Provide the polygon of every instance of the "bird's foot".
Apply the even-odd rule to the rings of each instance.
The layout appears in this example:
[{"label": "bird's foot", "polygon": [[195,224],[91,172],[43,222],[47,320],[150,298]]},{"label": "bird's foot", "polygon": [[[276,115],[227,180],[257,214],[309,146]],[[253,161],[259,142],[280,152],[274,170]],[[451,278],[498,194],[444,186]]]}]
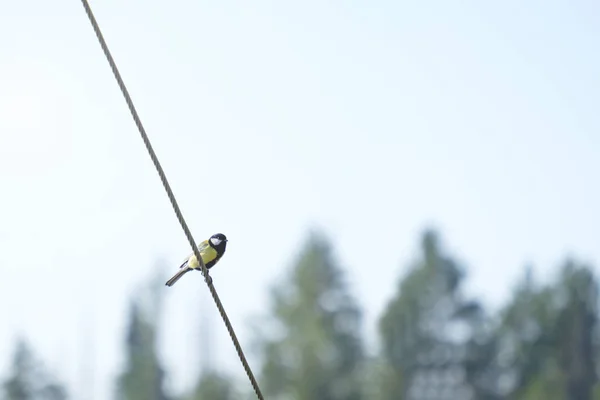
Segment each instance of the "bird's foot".
[{"label": "bird's foot", "polygon": [[212,277],[209,275],[208,270],[207,271],[206,275],[204,275],[203,271],[200,272],[202,272],[206,283],[208,284],[212,284]]}]

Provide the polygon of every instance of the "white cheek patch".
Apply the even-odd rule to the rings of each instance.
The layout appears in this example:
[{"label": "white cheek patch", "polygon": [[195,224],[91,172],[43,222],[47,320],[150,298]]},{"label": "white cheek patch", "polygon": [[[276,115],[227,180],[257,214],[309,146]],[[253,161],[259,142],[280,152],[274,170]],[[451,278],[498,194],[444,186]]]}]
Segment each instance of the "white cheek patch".
[{"label": "white cheek patch", "polygon": [[210,239],[212,243],[214,246],[218,246],[221,242],[221,240],[217,238],[214,238]]}]

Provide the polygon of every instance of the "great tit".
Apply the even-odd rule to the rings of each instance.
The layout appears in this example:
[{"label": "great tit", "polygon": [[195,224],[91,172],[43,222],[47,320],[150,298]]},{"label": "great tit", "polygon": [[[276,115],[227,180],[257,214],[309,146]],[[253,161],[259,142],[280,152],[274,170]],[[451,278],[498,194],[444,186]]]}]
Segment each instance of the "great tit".
[{"label": "great tit", "polygon": [[[218,262],[225,252],[226,246],[228,240],[224,234],[218,233],[211,236],[209,239],[202,242],[197,246],[206,267],[208,270]],[[166,282],[166,286],[171,286],[183,276],[187,271],[196,270],[202,271],[200,265],[195,255],[192,252],[184,261],[180,266],[180,270],[170,279]]]}]

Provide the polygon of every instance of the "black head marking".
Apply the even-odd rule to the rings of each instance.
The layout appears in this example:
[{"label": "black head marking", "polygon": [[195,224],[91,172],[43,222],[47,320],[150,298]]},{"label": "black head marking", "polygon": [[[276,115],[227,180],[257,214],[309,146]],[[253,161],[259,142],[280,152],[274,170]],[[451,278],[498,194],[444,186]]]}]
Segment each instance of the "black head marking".
[{"label": "black head marking", "polygon": [[227,239],[225,235],[221,233],[217,233],[217,234],[212,235],[210,239],[209,240],[209,244],[218,251],[221,252],[225,250],[226,244],[228,240]]}]

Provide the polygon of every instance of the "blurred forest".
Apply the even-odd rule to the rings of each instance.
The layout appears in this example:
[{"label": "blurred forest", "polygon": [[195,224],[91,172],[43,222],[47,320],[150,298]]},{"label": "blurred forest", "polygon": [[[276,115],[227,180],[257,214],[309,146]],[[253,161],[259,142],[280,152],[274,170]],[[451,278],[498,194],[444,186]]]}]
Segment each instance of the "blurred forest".
[{"label": "blurred forest", "polygon": [[[508,301],[498,312],[492,313],[477,299],[468,297],[463,290],[467,271],[444,250],[437,231],[429,230],[422,234],[419,253],[398,278],[396,291],[378,318],[379,347],[373,356],[365,349],[360,304],[347,285],[344,270],[334,259],[330,242],[323,234],[311,233],[283,279],[273,284],[270,307],[257,318],[255,338],[240,338],[246,343],[252,339],[254,344],[246,352],[256,352],[260,361],[252,365],[267,399],[325,400],[396,399],[419,400],[470,399],[577,400],[600,399],[596,370],[599,359],[597,325],[597,279],[591,267],[573,260],[563,260],[556,280],[540,284],[530,268],[525,268]],[[123,334],[126,362],[122,370],[115,374],[114,398],[121,400],[225,400],[256,398],[244,376],[235,377],[205,368],[191,392],[176,396],[165,389],[169,374],[161,364],[156,342],[164,281],[150,281],[145,291],[132,297],[128,306],[126,330]],[[2,398],[6,400],[69,399],[69,389],[55,379],[23,339],[15,343],[9,370],[2,372]]]}]

